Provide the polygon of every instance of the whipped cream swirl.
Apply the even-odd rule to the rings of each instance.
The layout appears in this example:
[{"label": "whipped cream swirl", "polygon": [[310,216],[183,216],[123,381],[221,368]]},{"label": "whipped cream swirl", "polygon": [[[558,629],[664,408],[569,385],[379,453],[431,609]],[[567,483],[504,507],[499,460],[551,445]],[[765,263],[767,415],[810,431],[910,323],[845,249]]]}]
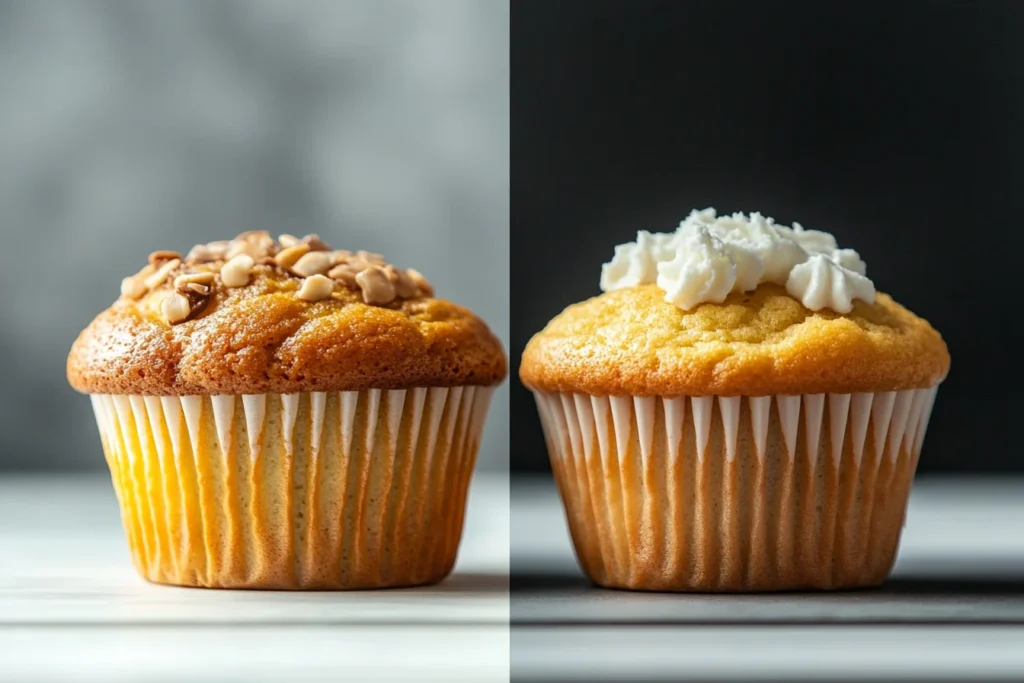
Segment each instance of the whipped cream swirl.
[{"label": "whipped cream swirl", "polygon": [[777,225],[772,218],[757,213],[717,216],[713,208],[692,212],[673,233],[638,232],[637,241],[617,246],[612,260],[602,267],[601,290],[608,291],[654,282],[665,291],[665,300],[687,311],[702,303],[721,303],[732,292],[753,291],[760,283],[774,283],[785,287],[788,293],[810,310],[830,309],[842,314],[850,313],[855,299],[873,303],[875,296],[874,284],[866,276],[866,265],[855,250],[840,248],[832,234],[814,230],[806,230],[796,222],[791,226]]}]

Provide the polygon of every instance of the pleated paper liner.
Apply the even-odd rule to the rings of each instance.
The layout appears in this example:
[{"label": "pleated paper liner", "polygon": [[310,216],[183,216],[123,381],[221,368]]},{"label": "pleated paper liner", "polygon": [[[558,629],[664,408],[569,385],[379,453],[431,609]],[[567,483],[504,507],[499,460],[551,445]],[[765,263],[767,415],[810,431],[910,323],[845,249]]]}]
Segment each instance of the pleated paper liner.
[{"label": "pleated paper liner", "polygon": [[576,552],[585,573],[602,586],[643,590],[724,592],[844,588],[877,585],[886,578],[895,559],[911,485],[937,387],[895,392],[790,396],[642,398],[536,393],[551,460]]},{"label": "pleated paper liner", "polygon": [[204,587],[283,589],[350,589],[429,584],[443,579],[453,566],[461,536],[468,485],[492,391],[488,386],[380,391],[326,392],[280,395],[158,397],[97,395],[92,399],[135,566],[143,577],[155,582]]}]

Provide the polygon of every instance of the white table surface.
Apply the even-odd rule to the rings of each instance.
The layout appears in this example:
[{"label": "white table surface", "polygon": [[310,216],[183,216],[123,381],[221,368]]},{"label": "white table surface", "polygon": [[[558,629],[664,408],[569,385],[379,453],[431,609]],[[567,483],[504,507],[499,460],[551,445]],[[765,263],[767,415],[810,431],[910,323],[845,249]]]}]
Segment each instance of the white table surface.
[{"label": "white table surface", "polygon": [[512,669],[514,680],[585,681],[742,680],[750,681],[857,680],[1024,680],[1024,479],[921,479],[915,484],[900,552],[891,580],[882,589],[831,593],[796,593],[769,595],[676,595],[604,590],[587,582],[574,557],[557,494],[549,478],[512,481]]},{"label": "white table surface", "polygon": [[423,589],[344,593],[298,593],[215,591],[154,586],[140,579],[131,568],[110,483],[102,478],[0,478],[0,681],[270,681],[401,680],[476,681],[507,680],[510,663],[515,680],[605,681],[610,680],[1024,680],[1024,481],[919,481],[915,488],[901,551],[892,580],[881,591],[763,596],[692,596],[599,590],[584,579],[573,557],[559,503],[548,480],[515,485],[512,518],[513,578],[511,656],[508,623],[509,498],[506,480],[476,475],[457,570],[441,585]]},{"label": "white table surface", "polygon": [[471,488],[463,539],[455,571],[447,580],[434,587],[377,591],[304,593],[208,590],[158,586],[143,581],[132,568],[110,479],[100,476],[59,477],[7,476],[0,478],[0,681],[214,681],[218,682],[380,680],[427,681],[508,681],[509,655],[509,493],[507,476],[476,473]]}]

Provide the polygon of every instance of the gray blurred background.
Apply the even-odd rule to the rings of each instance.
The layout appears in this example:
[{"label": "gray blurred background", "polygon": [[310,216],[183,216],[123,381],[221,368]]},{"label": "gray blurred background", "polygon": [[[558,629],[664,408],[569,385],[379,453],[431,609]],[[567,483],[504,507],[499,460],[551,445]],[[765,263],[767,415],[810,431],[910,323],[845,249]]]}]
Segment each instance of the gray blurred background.
[{"label": "gray blurred background", "polygon": [[[227,238],[249,228],[299,234],[315,232],[338,248],[378,250],[399,266],[421,269],[441,295],[478,312],[508,347],[509,20],[507,3],[496,0],[145,1],[0,1],[0,357],[4,362],[0,391],[0,469],[100,469],[105,467],[89,401],[67,387],[65,357],[76,334],[117,297],[122,276],[135,272],[155,249],[186,251],[196,242]],[[508,384],[495,397],[481,454],[481,467],[505,470],[508,465]]]}]

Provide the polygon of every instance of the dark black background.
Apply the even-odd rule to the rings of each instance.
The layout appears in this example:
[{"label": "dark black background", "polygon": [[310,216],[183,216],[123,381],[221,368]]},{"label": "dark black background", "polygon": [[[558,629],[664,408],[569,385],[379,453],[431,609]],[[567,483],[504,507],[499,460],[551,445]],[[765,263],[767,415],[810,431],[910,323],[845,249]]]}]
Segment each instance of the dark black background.
[{"label": "dark black background", "polygon": [[[633,240],[637,230],[671,231],[690,209],[713,206],[721,212],[758,210],[779,220],[835,233],[841,246],[858,249],[876,286],[931,322],[945,337],[953,359],[951,372],[937,398],[920,470],[1024,471],[1024,412],[1020,393],[1024,251],[1024,2],[757,2],[513,0],[511,52],[512,359],[514,369],[527,339],[567,305],[597,294],[600,269],[618,243]],[[547,457],[531,394],[512,380],[513,471],[547,469]]]}]

